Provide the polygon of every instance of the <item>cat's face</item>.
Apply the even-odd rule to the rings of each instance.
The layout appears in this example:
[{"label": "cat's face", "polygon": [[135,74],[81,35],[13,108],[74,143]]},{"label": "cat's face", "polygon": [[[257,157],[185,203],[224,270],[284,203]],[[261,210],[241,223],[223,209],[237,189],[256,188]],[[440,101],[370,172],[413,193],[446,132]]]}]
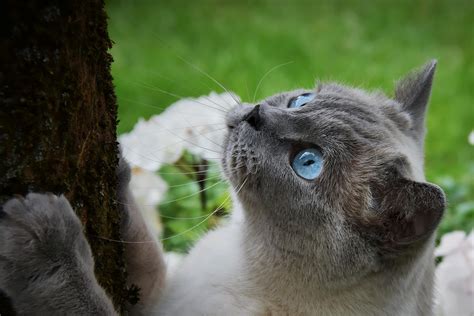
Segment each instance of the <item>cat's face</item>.
[{"label": "cat's face", "polygon": [[[225,147],[223,169],[233,186],[251,224],[258,226],[257,231],[268,244],[282,252],[309,258],[325,257],[324,264],[335,274],[325,273],[331,279],[377,270],[384,255],[403,248],[408,244],[426,240],[432,233],[439,221],[444,207],[444,197],[439,188],[423,182],[423,122],[424,108],[428,99],[434,64],[419,73],[401,83],[397,92],[399,100],[392,100],[380,94],[373,94],[335,84],[320,85],[313,90],[300,90],[279,94],[262,101],[258,106],[240,105],[228,114],[229,135]],[[401,91],[402,87],[413,91]]]}]

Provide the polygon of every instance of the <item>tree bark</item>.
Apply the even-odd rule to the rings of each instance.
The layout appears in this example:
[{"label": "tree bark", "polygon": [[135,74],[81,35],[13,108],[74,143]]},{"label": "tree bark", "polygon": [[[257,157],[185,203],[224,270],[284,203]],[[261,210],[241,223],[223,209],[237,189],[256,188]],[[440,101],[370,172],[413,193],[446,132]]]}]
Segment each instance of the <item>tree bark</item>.
[{"label": "tree bark", "polygon": [[[30,191],[62,193],[66,195],[82,221],[96,261],[96,275],[100,283],[112,298],[117,309],[122,311],[130,293],[125,285],[126,275],[122,244],[110,242],[99,237],[120,240],[119,228],[121,219],[116,203],[116,177],[115,170],[117,163],[116,125],[117,121],[116,101],[110,71],[111,56],[108,51],[112,44],[108,36],[104,0],[30,0],[26,1],[1,0],[0,8],[0,203],[15,194],[24,195]],[[7,299],[0,297],[0,315],[9,314]]]}]

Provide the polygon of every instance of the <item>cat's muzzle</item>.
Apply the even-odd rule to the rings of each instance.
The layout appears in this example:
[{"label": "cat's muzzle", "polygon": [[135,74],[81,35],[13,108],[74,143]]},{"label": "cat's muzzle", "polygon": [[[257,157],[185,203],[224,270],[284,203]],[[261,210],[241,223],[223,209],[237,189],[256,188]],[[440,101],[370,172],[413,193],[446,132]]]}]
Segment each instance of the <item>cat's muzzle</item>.
[{"label": "cat's muzzle", "polygon": [[224,170],[229,178],[234,184],[238,184],[251,176],[253,177],[257,172],[259,163],[257,154],[252,141],[252,128],[247,124],[240,124],[228,132],[229,136],[224,157]]}]

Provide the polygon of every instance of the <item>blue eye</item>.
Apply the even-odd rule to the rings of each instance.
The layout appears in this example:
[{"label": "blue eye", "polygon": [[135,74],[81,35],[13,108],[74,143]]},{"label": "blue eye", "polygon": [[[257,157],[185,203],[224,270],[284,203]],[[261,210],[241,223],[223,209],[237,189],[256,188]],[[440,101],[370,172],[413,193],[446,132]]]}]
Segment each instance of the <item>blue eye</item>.
[{"label": "blue eye", "polygon": [[288,105],[288,108],[299,108],[303,106],[314,99],[315,95],[314,93],[306,93],[292,99]]},{"label": "blue eye", "polygon": [[318,150],[313,148],[309,148],[300,151],[294,158],[291,165],[296,174],[301,177],[308,180],[312,180],[318,177],[322,170],[323,158],[322,153]]}]

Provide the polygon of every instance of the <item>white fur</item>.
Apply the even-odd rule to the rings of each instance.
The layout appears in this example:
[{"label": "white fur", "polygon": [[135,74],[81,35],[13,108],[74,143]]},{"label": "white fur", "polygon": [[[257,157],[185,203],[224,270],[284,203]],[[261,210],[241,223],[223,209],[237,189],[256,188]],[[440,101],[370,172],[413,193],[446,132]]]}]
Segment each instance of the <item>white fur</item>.
[{"label": "white fur", "polygon": [[[423,290],[415,295],[403,290],[413,287],[421,288],[420,283],[425,277],[425,272],[421,268],[418,275],[413,275],[408,271],[398,271],[392,275],[380,275],[345,291],[328,295],[307,287],[303,291],[300,282],[292,282],[282,275],[276,276],[270,268],[262,271],[263,278],[275,279],[274,288],[270,291],[259,288],[257,280],[250,280],[243,251],[244,231],[245,223],[241,216],[242,209],[238,209],[235,216],[227,223],[204,236],[190,252],[170,278],[159,305],[154,314],[166,316],[217,315],[325,315],[356,315],[365,316],[370,315],[413,316],[417,315],[416,310],[417,300],[425,294]],[[390,295],[387,287],[396,289],[397,295]],[[423,258],[432,254],[432,248],[428,248]],[[403,274],[407,280],[400,277],[399,273]]]},{"label": "white fur", "polygon": [[244,295],[244,290],[247,285],[243,278],[246,274],[243,270],[243,257],[241,243],[242,239],[241,222],[237,219],[232,219],[229,223],[209,233],[201,239],[179,266],[167,285],[158,310],[156,311],[157,315],[178,315],[182,316],[193,315],[254,315],[260,310],[256,300]]}]

